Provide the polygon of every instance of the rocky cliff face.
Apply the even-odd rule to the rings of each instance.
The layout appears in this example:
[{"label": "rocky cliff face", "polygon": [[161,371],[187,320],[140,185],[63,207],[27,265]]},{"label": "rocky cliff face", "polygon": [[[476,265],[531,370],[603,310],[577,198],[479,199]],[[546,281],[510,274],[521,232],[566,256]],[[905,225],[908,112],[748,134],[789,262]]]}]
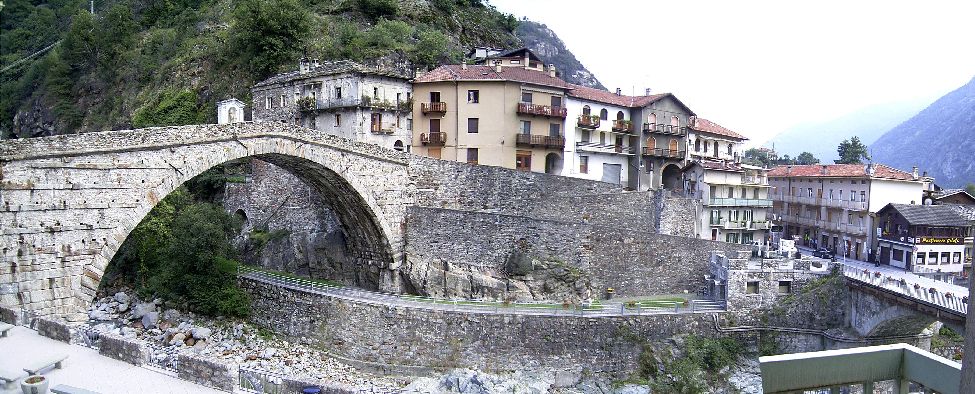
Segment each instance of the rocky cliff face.
[{"label": "rocky cliff face", "polygon": [[972,158],[975,151],[975,78],[965,85],[942,97],[913,117],[886,133],[870,146],[874,161],[909,170],[915,165],[935,178],[937,183],[943,187],[963,187],[968,183],[975,183],[975,162]]},{"label": "rocky cliff face", "polygon": [[556,68],[561,74],[562,78],[571,83],[594,88],[605,89],[592,72],[586,69],[566,47],[563,41],[551,30],[545,25],[537,22],[522,20],[515,32],[516,36],[523,41],[525,47],[530,49],[547,63],[555,64]]}]

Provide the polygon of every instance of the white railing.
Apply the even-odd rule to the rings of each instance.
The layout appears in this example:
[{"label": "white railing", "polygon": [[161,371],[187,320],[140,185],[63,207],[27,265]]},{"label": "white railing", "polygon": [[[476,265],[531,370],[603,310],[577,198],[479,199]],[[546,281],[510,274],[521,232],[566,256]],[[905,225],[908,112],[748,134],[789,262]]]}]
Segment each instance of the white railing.
[{"label": "white railing", "polygon": [[943,292],[933,287],[929,287],[918,283],[912,283],[904,279],[897,279],[883,274],[882,272],[848,266],[843,265],[843,272],[846,277],[851,279],[900,294],[911,299],[935,305],[962,314],[967,314],[968,305],[963,298],[967,298],[967,294],[953,294],[949,292]]}]

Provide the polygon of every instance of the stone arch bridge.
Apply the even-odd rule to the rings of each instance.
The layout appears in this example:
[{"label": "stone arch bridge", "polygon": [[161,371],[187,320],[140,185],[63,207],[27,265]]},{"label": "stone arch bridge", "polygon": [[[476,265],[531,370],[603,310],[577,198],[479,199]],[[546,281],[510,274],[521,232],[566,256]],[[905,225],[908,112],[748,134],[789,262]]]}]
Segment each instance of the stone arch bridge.
[{"label": "stone arch bridge", "polygon": [[[30,139],[0,141],[0,304],[32,310],[40,315],[62,314],[70,319],[81,319],[97,290],[105,269],[128,235],[158,202],[186,181],[219,164],[244,158],[256,158],[286,169],[314,188],[339,217],[351,262],[368,268],[378,279],[378,290],[450,297],[496,298],[516,289],[527,295],[529,283],[510,278],[503,266],[514,245],[530,244],[531,253],[588,271],[589,288],[612,286],[625,293],[677,292],[701,286],[696,275],[672,273],[668,268],[679,261],[707,261],[706,254],[725,245],[663,235],[687,232],[673,224],[687,222],[660,217],[660,203],[652,192],[622,192],[620,185],[432,159],[354,141],[284,123],[240,123],[227,125],[198,125],[101,132]],[[646,262],[636,269],[654,273],[633,276],[633,266],[617,264],[621,247]],[[663,211],[693,214],[693,203],[679,202],[684,209],[670,205]]]}]

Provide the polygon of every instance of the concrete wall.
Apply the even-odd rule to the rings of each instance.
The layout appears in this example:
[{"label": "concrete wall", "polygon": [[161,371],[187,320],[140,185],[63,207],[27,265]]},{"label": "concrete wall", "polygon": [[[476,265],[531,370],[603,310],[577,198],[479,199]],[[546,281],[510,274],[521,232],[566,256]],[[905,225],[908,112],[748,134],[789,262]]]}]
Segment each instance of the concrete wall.
[{"label": "concrete wall", "polygon": [[253,299],[253,322],[295,340],[323,346],[333,354],[380,368],[394,366],[406,369],[421,367],[445,368],[469,366],[492,371],[510,371],[526,369],[575,369],[580,366],[591,371],[621,372],[633,370],[640,348],[622,337],[624,331],[646,338],[662,340],[677,334],[692,333],[713,336],[713,315],[704,313],[675,315],[671,314],[625,317],[584,318],[571,316],[543,316],[465,313],[406,308],[353,302],[271,286],[243,278],[241,284]]}]

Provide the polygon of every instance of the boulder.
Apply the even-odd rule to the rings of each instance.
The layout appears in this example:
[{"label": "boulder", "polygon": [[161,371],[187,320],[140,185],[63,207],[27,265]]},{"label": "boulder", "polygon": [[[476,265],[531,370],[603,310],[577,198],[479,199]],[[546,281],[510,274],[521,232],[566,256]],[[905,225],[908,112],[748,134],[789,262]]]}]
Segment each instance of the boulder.
[{"label": "boulder", "polygon": [[276,353],[276,349],[274,348],[268,348],[261,353],[261,358],[265,359],[269,359],[273,357]]},{"label": "boulder", "polygon": [[129,304],[125,303],[120,303],[117,308],[117,311],[120,313],[125,312],[128,310],[129,306]]},{"label": "boulder", "polygon": [[147,313],[156,311],[156,306],[152,303],[142,303],[135,305],[132,310],[131,315],[132,319],[139,319],[146,315]]},{"label": "boulder", "polygon": [[203,327],[200,327],[192,329],[192,337],[196,339],[204,339],[202,340],[208,339],[212,332],[211,329]]},{"label": "boulder", "polygon": [[130,297],[124,292],[119,291],[113,297],[115,301],[116,301],[120,304],[128,304],[130,300]]},{"label": "boulder", "polygon": [[143,315],[141,321],[144,328],[147,329],[155,328],[159,320],[159,313],[154,311],[146,313],[147,314]]},{"label": "boulder", "polygon": [[183,333],[176,333],[172,338],[169,343],[171,345],[183,345],[186,337]]},{"label": "boulder", "polygon": [[101,321],[110,320],[111,318],[109,315],[109,313],[103,310],[95,310],[89,313],[89,318],[92,320],[97,320]]}]

